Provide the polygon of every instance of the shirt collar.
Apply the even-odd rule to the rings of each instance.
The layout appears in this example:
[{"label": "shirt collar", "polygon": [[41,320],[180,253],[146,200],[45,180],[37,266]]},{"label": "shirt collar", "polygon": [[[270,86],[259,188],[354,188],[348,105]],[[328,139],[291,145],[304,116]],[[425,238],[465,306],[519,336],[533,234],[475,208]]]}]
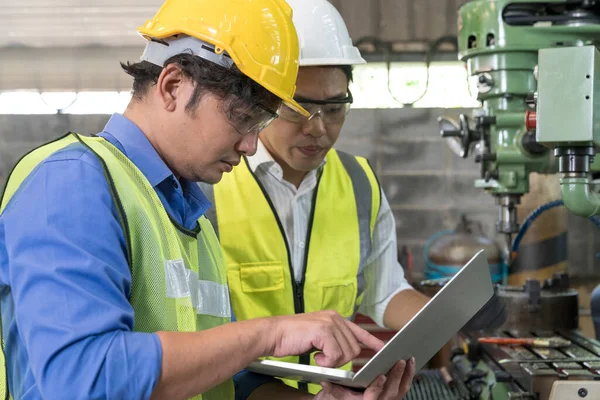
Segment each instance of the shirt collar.
[{"label": "shirt collar", "polygon": [[[104,138],[114,145],[128,157],[144,175],[154,188],[169,178],[176,182],[175,176],[158,154],[155,149],[142,131],[131,120],[120,114],[113,114],[102,132],[97,135]],[[191,208],[190,215],[190,220],[195,221],[203,215],[212,205],[196,183],[181,178],[179,181],[186,198],[189,203]],[[168,187],[172,187],[170,182]]]},{"label": "shirt collar", "polygon": [[[148,180],[153,187],[157,185],[174,174],[167,166],[140,128],[127,118],[120,114],[113,114],[103,130],[99,135],[104,137],[121,150],[138,168]],[[113,140],[108,135],[112,136]]]},{"label": "shirt collar", "polygon": [[267,169],[273,165],[279,166],[272,156],[266,148],[260,139],[258,139],[257,148],[256,153],[252,156],[247,158],[249,166],[251,171],[255,173],[258,168],[263,164]]}]

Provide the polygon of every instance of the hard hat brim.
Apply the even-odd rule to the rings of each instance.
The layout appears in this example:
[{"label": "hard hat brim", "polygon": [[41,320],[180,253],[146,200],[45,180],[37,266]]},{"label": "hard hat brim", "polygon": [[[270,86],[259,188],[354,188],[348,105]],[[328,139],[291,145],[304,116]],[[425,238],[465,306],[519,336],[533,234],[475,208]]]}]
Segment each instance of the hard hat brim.
[{"label": "hard hat brim", "polygon": [[283,103],[290,108],[306,117],[310,117],[310,113],[306,110],[298,103],[292,99],[283,99]]}]

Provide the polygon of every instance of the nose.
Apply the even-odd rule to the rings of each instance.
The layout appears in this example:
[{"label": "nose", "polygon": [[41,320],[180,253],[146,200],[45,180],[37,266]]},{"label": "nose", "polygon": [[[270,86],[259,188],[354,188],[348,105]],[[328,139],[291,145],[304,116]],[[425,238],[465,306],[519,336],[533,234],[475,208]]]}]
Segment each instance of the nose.
[{"label": "nose", "polygon": [[303,133],[306,135],[310,135],[317,138],[322,136],[326,134],[326,127],[320,114],[318,114],[313,116],[310,120],[306,121],[303,127]]},{"label": "nose", "polygon": [[238,143],[236,150],[240,153],[247,156],[251,156],[255,154],[257,150],[258,133],[248,133],[243,135]]}]

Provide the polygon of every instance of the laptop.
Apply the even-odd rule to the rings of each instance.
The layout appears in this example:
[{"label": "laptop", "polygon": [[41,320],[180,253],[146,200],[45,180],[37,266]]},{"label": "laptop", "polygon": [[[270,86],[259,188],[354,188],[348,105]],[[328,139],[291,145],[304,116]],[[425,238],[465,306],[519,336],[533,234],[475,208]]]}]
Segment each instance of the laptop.
[{"label": "laptop", "polygon": [[344,386],[356,388],[365,388],[380,375],[386,375],[397,362],[414,357],[416,370],[420,369],[490,300],[494,291],[488,263],[484,251],[481,250],[454,276],[443,286],[441,290],[356,373],[337,369],[270,360],[260,360],[253,363],[245,369],[256,373],[308,383],[319,383],[325,381]]}]

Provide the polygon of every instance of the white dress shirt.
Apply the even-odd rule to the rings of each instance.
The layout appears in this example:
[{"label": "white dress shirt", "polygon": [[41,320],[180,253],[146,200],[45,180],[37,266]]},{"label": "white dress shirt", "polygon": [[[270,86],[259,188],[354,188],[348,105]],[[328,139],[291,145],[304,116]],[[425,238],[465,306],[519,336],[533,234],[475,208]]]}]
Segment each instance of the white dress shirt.
[{"label": "white dress shirt", "polygon": [[[295,280],[299,283],[302,279],[306,241],[313,196],[317,183],[317,170],[310,171],[305,177],[298,188],[283,179],[282,167],[276,162],[259,139],[256,155],[248,158],[249,167],[263,185],[271,200],[285,231],[288,242]],[[404,271],[397,258],[397,247],[395,221],[388,202],[382,190],[380,208],[376,222],[370,252],[367,256],[364,272],[365,282],[364,298],[358,312],[367,315],[379,325],[383,327],[383,315],[391,299],[400,291],[412,288],[404,276]]]}]

